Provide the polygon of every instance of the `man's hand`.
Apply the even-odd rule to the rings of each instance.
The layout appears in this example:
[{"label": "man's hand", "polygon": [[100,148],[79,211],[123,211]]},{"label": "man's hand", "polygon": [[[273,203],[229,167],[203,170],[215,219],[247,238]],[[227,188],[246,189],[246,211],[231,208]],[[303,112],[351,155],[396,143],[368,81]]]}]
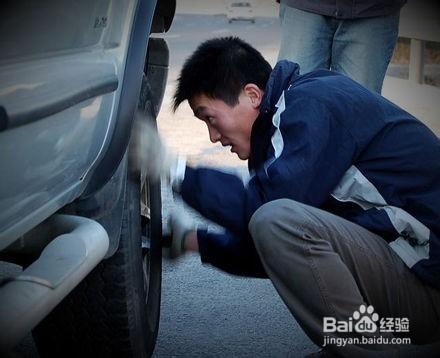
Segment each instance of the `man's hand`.
[{"label": "man's hand", "polygon": [[171,230],[171,234],[172,238],[170,250],[170,258],[174,259],[182,255],[186,250],[198,251],[196,228],[194,224],[187,214],[185,213],[183,209],[174,209],[171,213],[169,220],[169,226]]},{"label": "man's hand", "polygon": [[186,166],[186,160],[184,156],[176,155],[165,146],[162,142],[156,128],[150,123],[138,115],[137,115],[132,132],[129,154],[130,154],[130,166],[131,170],[141,173],[141,179],[143,183],[146,176],[153,182],[158,181],[161,177],[168,181],[176,192],[180,192],[180,185],[184,178]]},{"label": "man's hand", "polygon": [[144,176],[146,175],[151,181],[158,181],[162,175],[168,179],[170,176],[171,167],[175,166],[177,161],[177,156],[170,152],[163,144],[155,127],[151,124],[141,118],[136,118],[132,132],[130,147],[130,157],[131,169],[139,172]]}]

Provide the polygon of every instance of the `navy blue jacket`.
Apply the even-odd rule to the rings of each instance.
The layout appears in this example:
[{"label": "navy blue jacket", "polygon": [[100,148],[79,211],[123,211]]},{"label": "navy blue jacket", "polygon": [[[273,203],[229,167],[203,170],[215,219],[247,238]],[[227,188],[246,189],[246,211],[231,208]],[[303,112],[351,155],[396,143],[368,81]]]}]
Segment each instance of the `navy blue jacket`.
[{"label": "navy blue jacket", "polygon": [[181,190],[183,199],[203,215],[224,227],[227,231],[221,235],[198,231],[201,259],[235,275],[266,276],[248,231],[248,224],[253,213],[264,203],[281,198],[289,198],[333,213],[354,222],[383,237],[408,266],[426,282],[440,289],[440,140],[421,122],[397,106],[346,77],[335,72],[320,70],[300,76],[298,65],[287,61],[280,61],[274,69],[267,84],[259,116],[253,125],[251,139],[251,153],[248,165],[252,176],[246,186],[239,177],[212,169],[187,167]]}]

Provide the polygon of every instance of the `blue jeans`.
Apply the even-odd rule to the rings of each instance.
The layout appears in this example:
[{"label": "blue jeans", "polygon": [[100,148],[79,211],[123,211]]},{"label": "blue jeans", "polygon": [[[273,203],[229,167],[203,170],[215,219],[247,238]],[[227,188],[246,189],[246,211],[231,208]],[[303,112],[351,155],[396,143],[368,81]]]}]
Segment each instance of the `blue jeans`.
[{"label": "blue jeans", "polygon": [[330,69],[345,74],[368,88],[379,93],[381,92],[384,77],[397,40],[399,20],[399,12],[391,15],[367,18],[360,18],[347,20],[330,17],[299,10],[285,5],[281,0],[280,9],[280,18],[282,27],[281,44],[278,60],[286,59],[300,64],[300,73],[306,73],[319,68]]}]

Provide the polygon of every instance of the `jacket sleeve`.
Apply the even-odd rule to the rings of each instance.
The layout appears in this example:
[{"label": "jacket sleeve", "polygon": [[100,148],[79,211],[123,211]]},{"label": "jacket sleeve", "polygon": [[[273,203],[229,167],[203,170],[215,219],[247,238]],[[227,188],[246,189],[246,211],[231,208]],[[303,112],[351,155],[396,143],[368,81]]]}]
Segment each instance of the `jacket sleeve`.
[{"label": "jacket sleeve", "polygon": [[250,235],[243,238],[235,236],[228,232],[222,233],[211,233],[206,230],[198,230],[197,233],[200,255],[202,263],[208,263],[228,273],[241,276],[250,277],[267,278],[265,271],[259,258]]},{"label": "jacket sleeve", "polygon": [[344,126],[341,126],[327,107],[316,100],[302,96],[283,111],[282,102],[273,118],[275,130],[266,162],[259,168],[246,186],[237,176],[213,169],[187,167],[181,190],[183,199],[204,216],[222,226],[237,237],[245,237],[249,235],[247,225],[253,213],[264,203],[281,198],[289,198],[318,208],[323,204],[351,164],[355,155],[356,147],[351,135]]}]

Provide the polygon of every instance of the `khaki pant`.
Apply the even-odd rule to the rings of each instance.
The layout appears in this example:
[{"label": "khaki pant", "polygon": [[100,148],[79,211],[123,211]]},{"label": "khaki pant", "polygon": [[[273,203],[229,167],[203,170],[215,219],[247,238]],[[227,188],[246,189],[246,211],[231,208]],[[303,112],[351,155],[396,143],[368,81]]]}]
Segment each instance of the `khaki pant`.
[{"label": "khaki pant", "polygon": [[[381,336],[388,339],[407,337],[411,338],[411,344],[360,344],[349,344],[341,348],[335,344],[327,345],[329,352],[348,357],[440,357],[440,291],[425,284],[410,271],[383,239],[358,225],[327,212],[287,199],[280,199],[264,205],[255,212],[249,224],[249,228],[262,262],[267,273],[284,302],[310,339],[316,344],[322,346],[325,337],[362,339],[361,335],[368,338]],[[372,305],[379,318],[360,313],[360,318],[368,316],[378,327],[375,333],[339,332],[323,333],[323,317],[332,317],[339,321],[358,323],[353,314],[359,310],[361,305],[367,306]],[[395,318],[407,318],[409,322],[409,333],[385,333],[380,330],[380,321],[383,317],[384,329],[386,318],[392,318],[393,324],[397,325]]]}]

